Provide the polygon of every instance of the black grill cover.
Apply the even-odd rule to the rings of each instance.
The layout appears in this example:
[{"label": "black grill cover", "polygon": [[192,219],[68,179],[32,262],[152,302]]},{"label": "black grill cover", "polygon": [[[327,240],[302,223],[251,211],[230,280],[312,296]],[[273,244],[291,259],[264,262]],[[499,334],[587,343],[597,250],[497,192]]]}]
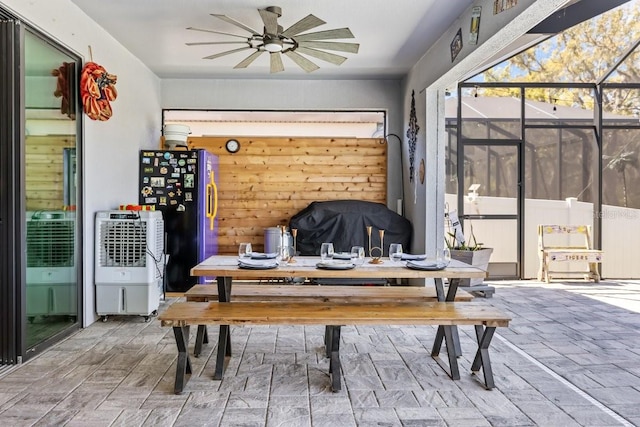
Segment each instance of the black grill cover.
[{"label": "black grill cover", "polygon": [[[380,247],[379,229],[385,230],[383,256],[387,256],[390,243],[402,243],[404,251],[408,252],[410,248],[412,228],[410,221],[380,203],[352,200],[336,200],[338,201],[314,202],[292,217],[289,224],[291,229],[297,229],[297,251],[302,255],[320,255],[320,247],[323,242],[332,242],[336,252],[349,252],[352,246],[357,245],[365,247],[365,255],[369,257],[367,226],[372,226],[371,247]],[[374,251],[374,255],[378,256],[379,252]]]}]

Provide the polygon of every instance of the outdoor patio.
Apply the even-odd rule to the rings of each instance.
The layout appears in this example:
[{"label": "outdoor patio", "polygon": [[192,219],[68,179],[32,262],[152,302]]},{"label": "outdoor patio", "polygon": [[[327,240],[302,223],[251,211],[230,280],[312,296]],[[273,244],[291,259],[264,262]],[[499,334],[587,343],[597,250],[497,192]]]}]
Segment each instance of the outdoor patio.
[{"label": "outdoor patio", "polygon": [[177,351],[171,328],[162,328],[157,320],[147,323],[138,317],[110,318],[107,323],[97,322],[0,378],[0,421],[11,426],[184,426],[417,426],[640,426],[640,281],[605,281],[598,284],[575,281],[545,285],[534,281],[500,282],[491,283],[497,288],[494,297],[477,301],[503,308],[513,316],[510,328],[499,328],[490,350],[497,387],[489,392],[468,372],[474,352],[473,327],[461,327],[461,381],[451,381],[429,355],[435,327],[344,327],[342,353],[344,376],[343,391],[334,394],[329,390],[328,363],[322,352],[323,327],[268,327],[234,328],[232,345],[234,353],[223,381],[212,380],[216,331],[212,330],[210,340],[201,357],[194,360],[194,374],[182,395],[172,394]]}]

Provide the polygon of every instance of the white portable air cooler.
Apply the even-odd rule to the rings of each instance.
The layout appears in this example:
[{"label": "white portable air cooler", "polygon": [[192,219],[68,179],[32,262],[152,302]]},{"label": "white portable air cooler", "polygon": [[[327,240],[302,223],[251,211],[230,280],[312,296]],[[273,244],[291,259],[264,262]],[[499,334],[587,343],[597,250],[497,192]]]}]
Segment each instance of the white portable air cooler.
[{"label": "white portable air cooler", "polygon": [[97,312],[106,321],[108,315],[142,315],[148,321],[150,315],[156,315],[163,289],[164,265],[164,224],[161,212],[157,211],[104,211],[96,213],[95,234],[95,276]]}]

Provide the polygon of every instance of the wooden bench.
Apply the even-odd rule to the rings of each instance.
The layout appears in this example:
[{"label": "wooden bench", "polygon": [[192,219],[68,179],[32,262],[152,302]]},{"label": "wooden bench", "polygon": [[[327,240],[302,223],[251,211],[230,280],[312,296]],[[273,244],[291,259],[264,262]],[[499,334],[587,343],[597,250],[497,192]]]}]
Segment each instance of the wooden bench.
[{"label": "wooden bench", "polygon": [[[175,393],[181,393],[192,370],[188,352],[189,327],[196,325],[220,325],[220,330],[214,379],[222,379],[226,358],[232,354],[229,331],[230,325],[330,325],[325,332],[326,353],[330,360],[329,372],[333,392],[341,389],[341,369],[339,355],[341,325],[439,325],[431,355],[453,380],[461,378],[453,345],[453,325],[474,325],[478,347],[471,368],[474,373],[482,368],[486,389],[494,388],[494,383],[488,351],[496,327],[507,326],[511,318],[493,307],[467,302],[373,303],[327,303],[305,302],[293,303],[277,301],[267,302],[237,302],[224,303],[203,302],[177,302],[171,305],[159,316],[162,326],[172,326],[178,350],[175,385]],[[444,339],[447,348],[448,366],[439,357]]]},{"label": "wooden bench", "polygon": [[[593,249],[591,241],[591,227],[587,225],[538,225],[538,250],[540,263],[538,274],[538,280],[548,283],[554,274],[559,274],[555,277],[565,277],[576,274],[583,275],[586,280],[593,279],[596,283],[601,279],[598,270],[598,263],[602,263],[603,251]],[[567,262],[565,261],[586,262],[589,268],[585,271],[552,271],[550,266],[551,262]],[[548,241],[555,238],[553,242]]]},{"label": "wooden bench", "polygon": [[[433,286],[373,286],[351,285],[346,286],[336,285],[303,285],[245,284],[236,280],[233,285],[232,300],[237,301],[273,301],[304,302],[352,302],[356,303],[367,302],[403,302],[432,301],[437,299],[436,291]],[[218,300],[218,288],[216,284],[206,285],[194,285],[184,295],[187,301],[197,301],[202,302]],[[458,289],[455,299],[457,301],[471,301],[474,297],[468,292]]]},{"label": "wooden bench", "polygon": [[[340,303],[349,302],[358,303],[365,302],[370,303],[415,302],[437,301],[436,289],[431,286],[373,286],[351,285],[347,286],[333,285],[306,285],[248,284],[241,282],[235,282],[232,294],[233,301],[264,301],[309,302],[323,303],[327,302]],[[184,295],[187,301],[204,302],[218,300],[218,286],[205,284],[192,286]],[[199,357],[204,343],[208,343],[208,336],[205,324],[198,327],[194,349],[194,356]],[[470,301],[475,297],[464,290],[458,289],[454,301]]]}]

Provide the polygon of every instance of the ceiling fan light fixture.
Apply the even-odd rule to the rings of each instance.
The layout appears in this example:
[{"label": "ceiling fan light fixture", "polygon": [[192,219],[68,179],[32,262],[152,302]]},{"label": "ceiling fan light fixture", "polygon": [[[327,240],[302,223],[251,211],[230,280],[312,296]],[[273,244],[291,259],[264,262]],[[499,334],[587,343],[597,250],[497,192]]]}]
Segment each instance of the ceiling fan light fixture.
[{"label": "ceiling fan light fixture", "polygon": [[191,30],[207,32],[239,38],[244,38],[244,41],[211,41],[190,43],[186,45],[221,45],[235,43],[244,44],[244,47],[225,51],[206,56],[202,59],[214,59],[241,51],[250,50],[254,51],[237,64],[233,69],[240,69],[247,68],[257,58],[265,52],[269,52],[270,72],[275,73],[285,71],[281,56],[285,55],[306,72],[311,72],[316,70],[320,67],[301,54],[308,55],[335,65],[341,64],[348,58],[328,52],[324,50],[333,50],[350,53],[358,53],[359,44],[325,40],[334,40],[355,38],[353,34],[347,27],[330,30],[310,32],[310,31],[327,23],[311,14],[290,25],[286,30],[277,22],[282,15],[282,8],[275,6],[270,6],[258,11],[264,25],[262,31],[258,31],[228,16],[219,14],[210,14],[214,17],[245,31],[250,33],[250,37],[214,30],[200,29],[192,27],[186,28]]},{"label": "ceiling fan light fixture", "polygon": [[268,37],[268,35],[265,35],[264,40],[264,49],[269,52],[271,53],[280,52],[283,50],[283,42],[277,37]]}]

